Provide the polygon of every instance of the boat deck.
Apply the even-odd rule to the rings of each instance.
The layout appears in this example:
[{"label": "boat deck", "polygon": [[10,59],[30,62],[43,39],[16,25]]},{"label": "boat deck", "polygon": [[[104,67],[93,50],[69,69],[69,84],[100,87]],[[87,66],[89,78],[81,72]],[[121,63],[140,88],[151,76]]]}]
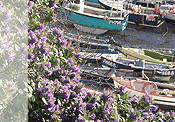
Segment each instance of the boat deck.
[{"label": "boat deck", "polygon": [[[127,14],[126,10],[123,9],[122,11],[118,10],[120,11],[114,11],[106,10],[98,8],[97,8],[90,6],[84,5],[84,9],[83,12],[90,14],[98,15],[102,16],[106,15],[110,17],[121,17],[122,18],[128,15],[128,12]],[[74,10],[78,10],[77,11],[81,8],[79,6],[81,5],[73,3],[70,5],[72,6],[71,8],[69,4],[68,7],[69,7]]]}]

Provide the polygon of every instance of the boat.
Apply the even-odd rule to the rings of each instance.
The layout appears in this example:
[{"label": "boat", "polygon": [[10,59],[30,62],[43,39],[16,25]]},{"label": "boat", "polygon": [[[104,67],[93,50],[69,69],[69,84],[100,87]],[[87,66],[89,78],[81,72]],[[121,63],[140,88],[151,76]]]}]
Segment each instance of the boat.
[{"label": "boat", "polygon": [[172,68],[166,65],[161,64],[151,63],[146,62],[146,64],[143,60],[142,62],[140,61],[136,61],[135,60],[135,65],[133,60],[131,60],[117,59],[105,57],[102,56],[101,58],[102,60],[102,65],[113,68],[121,69],[132,70],[134,72],[138,72],[138,75],[140,72],[142,77],[145,74],[156,74],[156,76],[161,76],[159,77],[166,76],[174,76],[175,74],[174,75],[175,71],[175,68]]},{"label": "boat", "polygon": [[[175,4],[174,4],[174,9],[173,10],[170,9],[173,7],[173,5],[161,5],[160,9],[162,14],[164,12],[167,13],[165,14],[165,17],[167,19],[175,21]],[[172,12],[171,12],[172,11]]]},{"label": "boat", "polygon": [[111,70],[111,68],[99,68],[97,69],[98,68],[89,70],[82,69],[81,72],[82,70],[80,82],[83,83],[87,88],[88,86],[94,89],[96,89],[100,91],[102,91],[105,89],[103,88],[108,89],[114,89],[114,86],[113,79],[108,77],[108,75],[103,75],[109,73],[113,73],[114,70]]},{"label": "boat", "polygon": [[82,55],[82,58],[87,59],[96,59],[100,60],[101,58],[101,56],[113,57],[118,58],[119,54],[124,52],[121,52],[121,45],[120,45],[116,43],[114,44],[116,45],[112,45],[109,43],[109,39],[108,41],[104,40],[91,38],[91,39],[87,37],[81,36],[79,36],[79,39],[77,39],[78,35],[68,34],[70,35],[65,35],[64,38],[67,39],[68,44],[71,40],[72,45],[74,45],[75,43],[76,46],[79,45],[78,48],[79,52],[80,50],[80,55]]},{"label": "boat", "polygon": [[[154,27],[158,27],[164,23],[165,21],[165,17],[160,14],[153,14],[155,10],[155,8],[148,8],[148,6],[146,7],[144,7],[140,5],[136,5],[137,1],[132,3],[129,3],[123,0],[113,1],[115,0],[99,0],[100,3],[104,6],[108,6],[108,10],[109,9],[113,6],[113,9],[120,10],[126,9],[129,13],[128,23],[135,24],[138,26],[138,25],[145,26]],[[125,4],[124,7],[120,7],[123,6],[124,3]],[[115,6],[112,5],[115,4]],[[121,5],[121,6],[118,5],[122,4]]]},{"label": "boat", "polygon": [[171,76],[154,76],[152,79],[156,81],[166,81],[166,82],[170,81]]},{"label": "boat", "polygon": [[[174,109],[175,107],[175,86],[163,83],[162,84],[160,83],[149,81],[138,79],[130,79],[118,77],[111,77],[113,78],[115,87],[124,85],[125,87],[126,85],[126,91],[130,92],[130,94],[131,96],[136,95],[140,97],[141,97],[146,94],[147,91],[148,93],[149,95],[150,93],[150,97],[157,103],[155,104],[162,104],[170,107]],[[161,88],[163,85],[163,89]]]},{"label": "boat", "polygon": [[[130,93],[129,96],[132,97],[136,95],[140,97],[141,97],[147,93],[151,95],[149,96],[152,97],[156,104],[163,105],[165,105],[169,107],[175,108],[175,85],[165,84],[167,83],[161,83],[150,81],[140,79],[136,78],[125,78],[116,76],[115,72],[116,73],[114,68],[112,69],[111,69],[107,72],[105,74],[101,74],[95,73],[88,71],[82,71],[84,72],[83,75],[84,83],[89,83],[90,84],[89,88],[88,85],[89,84],[85,85],[87,88],[94,89],[99,91],[97,92],[102,92],[104,88],[104,87],[108,87],[111,91],[115,90],[116,87],[121,86],[126,86],[126,91]],[[100,85],[105,84],[100,88],[99,89]],[[96,83],[94,88],[94,85],[93,84]],[[103,70],[103,67],[102,69],[99,70]],[[107,68],[106,70],[108,70]]]},{"label": "boat", "polygon": [[61,11],[62,17],[65,16],[67,16],[68,21],[72,22],[75,26],[77,25],[82,26],[77,28],[79,28],[85,29],[82,31],[86,31],[87,28],[84,27],[86,27],[90,28],[90,27],[94,29],[89,33],[96,33],[100,34],[95,30],[97,29],[101,29],[103,32],[100,33],[104,33],[109,30],[113,30],[124,31],[127,25],[127,20],[129,16],[128,14],[124,14],[120,15],[120,12],[113,11],[107,10],[105,10],[101,9],[86,5],[83,4],[85,3],[81,0],[80,0],[80,4],[74,3],[69,3],[64,7],[62,8],[65,10]]}]

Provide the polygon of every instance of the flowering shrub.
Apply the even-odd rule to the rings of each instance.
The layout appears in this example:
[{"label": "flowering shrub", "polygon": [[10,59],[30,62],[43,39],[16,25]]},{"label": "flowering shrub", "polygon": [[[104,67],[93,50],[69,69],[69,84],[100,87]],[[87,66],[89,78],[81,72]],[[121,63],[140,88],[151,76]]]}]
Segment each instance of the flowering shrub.
[{"label": "flowering shrub", "polygon": [[[38,1],[29,1],[28,5],[29,13],[28,45],[28,80],[28,121],[78,121],[83,122],[92,120],[97,122],[120,121],[132,121],[151,120],[149,121],[161,119],[153,113],[157,110],[156,106],[152,105],[152,101],[148,94],[139,99],[138,97],[129,98],[124,86],[118,88],[113,92],[104,90],[103,94],[99,96],[94,93],[87,92],[83,89],[83,85],[79,82],[80,78],[80,70],[78,65],[81,61],[81,56],[71,47],[67,43],[64,37],[64,31],[56,27],[52,27],[53,23],[55,23],[55,17],[53,13],[55,5],[54,2],[56,1],[44,1],[40,0]],[[170,115],[172,115],[175,113],[168,114],[167,112],[166,116],[167,120],[173,119]]]},{"label": "flowering shrub", "polygon": [[[65,41],[63,31],[55,27],[51,28],[52,27],[48,25],[50,21],[56,22],[55,21],[52,14],[54,7],[48,8],[51,2],[45,2],[39,1],[39,3],[29,1],[29,16],[28,51],[29,68],[28,72],[29,76],[29,87],[28,85],[29,92],[28,97],[29,117],[29,121],[73,121],[92,120],[99,121],[102,119],[103,121],[112,120],[115,118],[111,117],[109,107],[113,104],[112,102],[114,98],[113,96],[109,95],[109,99],[104,98],[100,98],[101,103],[97,103],[97,96],[84,91],[82,84],[78,82],[80,79],[80,70],[77,65],[81,60],[81,56],[72,48],[67,46],[67,42]],[[47,13],[43,15],[42,10]],[[102,105],[108,105],[104,108]],[[103,104],[99,106],[98,104]]]},{"label": "flowering shrub", "polygon": [[26,112],[27,107],[25,103],[27,102],[27,91],[26,87],[27,87],[26,81],[27,73],[27,63],[26,59],[27,51],[27,42],[25,42],[25,38],[27,35],[27,5],[25,4],[25,0],[16,1],[12,1],[0,0],[0,54],[0,89],[4,92],[0,92],[0,105],[0,117],[1,121],[14,121],[15,118],[18,121],[24,120],[23,121],[27,120],[27,110]]}]

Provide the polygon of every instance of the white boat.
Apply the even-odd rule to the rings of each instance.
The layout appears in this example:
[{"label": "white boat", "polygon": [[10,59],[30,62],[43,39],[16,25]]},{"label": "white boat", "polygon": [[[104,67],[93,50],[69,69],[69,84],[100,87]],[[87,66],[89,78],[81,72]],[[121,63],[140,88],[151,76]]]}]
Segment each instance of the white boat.
[{"label": "white boat", "polygon": [[[171,10],[172,5],[161,5],[160,10],[162,14],[162,12],[165,12],[166,14],[165,18],[170,19],[170,20],[174,20],[175,21],[175,11],[174,12],[173,14],[171,14],[169,13],[169,10]],[[175,6],[175,5],[174,6]],[[174,10],[175,10],[175,9]]]},{"label": "white boat", "polygon": [[[154,8],[144,7],[139,5],[139,6],[135,4],[126,2],[125,0],[120,0],[116,1],[112,0],[99,0],[100,3],[107,8],[107,6],[109,10],[110,9],[112,8],[118,10],[116,11],[125,9],[129,14],[129,16],[128,23],[135,24],[143,26],[155,27],[159,27],[161,25],[165,22],[164,19],[166,17],[159,16],[161,15],[156,14],[152,15],[155,17],[149,17],[149,18],[148,20],[146,16],[153,16],[149,14],[152,14],[154,12]],[[121,7],[122,6],[124,7]]]}]

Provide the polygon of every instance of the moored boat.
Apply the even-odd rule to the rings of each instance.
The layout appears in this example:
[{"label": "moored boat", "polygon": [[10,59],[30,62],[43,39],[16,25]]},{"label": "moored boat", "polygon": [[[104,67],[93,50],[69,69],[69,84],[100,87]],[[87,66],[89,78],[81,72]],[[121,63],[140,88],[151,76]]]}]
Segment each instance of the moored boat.
[{"label": "moored boat", "polygon": [[[148,63],[143,62],[145,61],[141,62],[140,61],[135,63],[131,60],[115,59],[115,60],[107,58],[108,57],[102,57],[102,64],[109,67],[120,69],[127,69],[134,70],[134,72],[140,72],[144,71],[145,74],[156,74],[157,76],[161,75],[159,76],[174,76],[175,74],[174,74],[175,72],[175,68],[170,68],[170,67],[166,65],[162,65],[158,64],[156,66],[156,62],[154,65],[150,65],[154,63],[150,63],[146,62]],[[147,65],[147,66],[144,65],[148,64]]]},{"label": "moored boat", "polygon": [[[119,12],[118,12],[96,8],[90,6],[84,5],[84,2],[80,1],[80,4],[72,3],[67,4],[64,8],[66,10],[61,12],[63,16],[68,16],[67,19],[72,22],[72,23],[77,24],[81,26],[91,27],[95,29],[103,29],[105,34],[106,30],[116,30],[121,31],[125,30],[126,27],[128,22],[127,23],[128,16],[129,18],[128,14],[122,14],[121,17]],[[93,33],[92,31],[91,33]]]},{"label": "moored boat", "polygon": [[79,36],[78,40],[76,37],[79,35],[75,36],[77,35],[71,35],[69,36],[64,36],[65,40],[66,38],[69,44],[70,40],[72,44],[79,45],[78,49],[83,58],[88,59],[99,59],[100,61],[101,57],[101,56],[105,56],[118,58],[118,57],[121,52],[120,48],[121,48],[119,44],[115,43],[115,44],[113,47],[111,44],[110,45],[108,41],[99,39],[94,39],[90,38],[92,39],[83,36]]},{"label": "moored boat", "polygon": [[[111,89],[112,90],[119,86],[126,86],[126,91],[130,92],[130,94],[129,94],[131,97],[135,95],[141,97],[146,94],[146,91],[150,95],[157,104],[167,105],[172,107],[175,108],[175,86],[173,85],[168,84],[164,83],[160,83],[144,80],[143,80],[136,78],[131,79],[119,77],[115,75],[115,70],[109,70],[106,75],[100,74],[87,72],[87,71],[83,73],[88,77],[83,78],[85,79],[83,80],[87,80],[89,76],[90,79],[91,78],[93,77],[94,80],[87,81],[87,83],[91,81],[97,82],[96,83],[96,85],[99,84],[97,85],[101,84],[102,86],[102,82],[109,86],[107,87]],[[98,87],[94,87],[94,89],[97,89],[98,91],[99,85]],[[108,80],[105,80],[104,80],[105,79],[109,79]],[[102,92],[102,88],[100,91]],[[103,81],[102,78],[105,78],[103,79]],[[113,81],[113,86],[112,84]],[[91,83],[92,86],[92,82]],[[162,87],[163,85],[163,89]],[[87,74],[89,75],[86,75]],[[101,79],[101,82],[100,80]]]},{"label": "moored boat", "polygon": [[[117,9],[126,9],[128,11],[129,9],[129,16],[128,23],[130,23],[138,25],[153,27],[158,27],[164,23],[165,21],[165,17],[158,13],[161,13],[158,11],[161,11],[156,9],[158,9],[155,5],[155,8],[148,8],[148,6],[146,7],[144,7],[140,5],[136,5],[137,1],[132,3],[129,3],[125,1],[122,2],[124,3],[118,3],[121,1],[107,0],[99,0],[99,1],[102,5],[110,7],[108,8],[110,9],[113,3],[114,4],[116,5],[112,8],[119,10]],[[123,4],[121,5],[125,4],[124,7],[118,7],[118,4]]]},{"label": "moored boat", "polygon": [[164,11],[165,13],[165,18],[171,20],[175,21],[175,5],[161,5],[160,9],[162,14]]}]

